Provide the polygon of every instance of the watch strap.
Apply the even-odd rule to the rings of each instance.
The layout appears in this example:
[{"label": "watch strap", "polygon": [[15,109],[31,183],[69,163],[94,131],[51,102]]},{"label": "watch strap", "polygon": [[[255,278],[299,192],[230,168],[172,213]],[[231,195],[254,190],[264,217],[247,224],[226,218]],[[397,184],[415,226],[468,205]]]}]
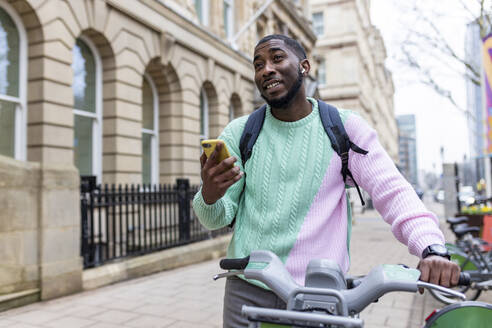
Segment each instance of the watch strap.
[{"label": "watch strap", "polygon": [[[435,255],[436,256],[440,256],[448,259],[449,260],[450,260],[450,256],[445,246],[438,244],[432,244],[434,245],[430,245],[425,248],[422,254],[422,257],[423,259],[429,256]],[[440,248],[444,250],[442,251],[436,250],[436,248]]]}]

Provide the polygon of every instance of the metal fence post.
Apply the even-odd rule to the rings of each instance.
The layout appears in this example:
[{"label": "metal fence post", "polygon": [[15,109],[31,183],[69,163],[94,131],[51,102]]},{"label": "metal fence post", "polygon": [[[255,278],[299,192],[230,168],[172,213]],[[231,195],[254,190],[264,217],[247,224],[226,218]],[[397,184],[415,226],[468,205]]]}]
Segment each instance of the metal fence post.
[{"label": "metal fence post", "polygon": [[[80,189],[81,211],[81,255],[83,258],[83,262],[84,268],[88,267],[94,260],[94,243],[92,242],[89,248],[89,239],[94,236],[89,232],[89,217],[88,213],[89,209],[89,204],[88,197],[93,191],[96,187],[96,176],[80,176]],[[93,228],[93,220],[91,223],[91,228]]]},{"label": "metal fence post", "polygon": [[89,252],[88,251],[88,240],[89,236],[88,232],[87,203],[87,199],[84,194],[82,194],[81,201],[81,254],[83,258],[84,266],[85,267],[87,267],[88,263]]},{"label": "metal fence post", "polygon": [[188,179],[177,179],[178,198],[179,210],[179,241],[186,241],[190,240],[190,206],[188,198],[188,194],[190,186]]}]

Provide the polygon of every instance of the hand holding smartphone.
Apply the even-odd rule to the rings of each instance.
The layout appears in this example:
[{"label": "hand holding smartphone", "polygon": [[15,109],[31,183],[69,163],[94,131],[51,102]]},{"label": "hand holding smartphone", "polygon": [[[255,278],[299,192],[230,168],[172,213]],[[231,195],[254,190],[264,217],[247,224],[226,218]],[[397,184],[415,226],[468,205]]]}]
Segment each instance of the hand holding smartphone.
[{"label": "hand holding smartphone", "polygon": [[207,140],[202,140],[201,145],[208,159],[216,148],[217,144],[221,143],[223,145],[222,146],[219,153],[217,158],[217,162],[219,163],[229,157],[230,157],[230,155],[226,145],[222,140],[216,139],[211,139]]},{"label": "hand holding smartphone", "polygon": [[[230,186],[240,180],[243,175],[239,166],[235,165],[237,159],[231,156],[224,141],[216,139],[212,139],[202,141],[201,144],[205,154],[201,156],[201,176],[203,184],[202,185],[202,197],[206,204],[212,204],[222,197]],[[215,150],[219,151],[214,154]],[[212,157],[213,160],[208,160]]]}]

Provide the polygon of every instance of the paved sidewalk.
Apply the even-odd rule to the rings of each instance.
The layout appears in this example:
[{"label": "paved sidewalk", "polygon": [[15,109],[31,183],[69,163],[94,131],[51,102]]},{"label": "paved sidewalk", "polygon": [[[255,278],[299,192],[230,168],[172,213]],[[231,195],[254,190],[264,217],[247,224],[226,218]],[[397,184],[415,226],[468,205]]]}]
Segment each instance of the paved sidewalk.
[{"label": "paved sidewalk", "polygon": [[202,263],[164,272],[82,293],[46,302],[41,302],[5,312],[0,313],[0,327],[19,328],[47,327],[60,328],[77,328],[81,327],[106,328],[136,327],[141,328],[173,327],[180,328],[203,327],[221,327],[222,297],[224,286],[224,280],[212,281],[213,274],[217,272],[217,260],[213,260]]},{"label": "paved sidewalk", "polygon": [[[217,259],[165,272],[50,301],[38,303],[0,313],[0,327],[25,328],[75,328],[84,327],[113,328],[136,327],[140,328],[169,327],[183,328],[200,327],[206,328],[221,327],[222,299],[224,280],[213,281],[212,276],[219,271]],[[403,263],[413,267],[418,263],[417,258],[409,255],[407,249],[392,236],[389,225],[384,222],[375,211],[367,211],[363,214],[356,213],[352,236],[351,250],[352,274],[367,274],[371,268],[379,264],[394,264]],[[391,293],[381,298],[379,302],[369,306],[361,315],[365,322],[365,328],[396,327],[412,328],[421,327],[424,319],[435,308],[443,307],[428,294]],[[442,214],[442,206],[434,204],[428,206],[438,214]],[[482,296],[479,300],[491,301]]]}]

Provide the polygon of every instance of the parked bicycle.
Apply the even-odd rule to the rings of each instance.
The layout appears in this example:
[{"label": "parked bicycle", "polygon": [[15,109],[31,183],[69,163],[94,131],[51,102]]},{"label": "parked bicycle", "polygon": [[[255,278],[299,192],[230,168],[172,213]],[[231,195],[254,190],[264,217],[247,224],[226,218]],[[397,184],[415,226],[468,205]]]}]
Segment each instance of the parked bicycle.
[{"label": "parked bicycle", "polygon": [[[475,300],[480,296],[482,292],[492,288],[492,250],[487,250],[490,244],[479,238],[471,235],[480,231],[480,227],[470,227],[467,223],[469,218],[465,217],[447,218],[451,229],[456,237],[456,244],[445,243],[452,260],[459,265],[462,271],[470,274],[471,284],[468,286],[458,286],[454,288],[461,293],[465,293],[468,299]],[[438,300],[446,304],[450,304],[460,301],[454,297],[432,289],[430,293]]]},{"label": "parked bicycle", "polygon": [[[279,258],[270,251],[254,251],[248,257],[241,259],[225,259],[220,262],[221,269],[230,271],[216,275],[214,279],[236,275],[243,275],[248,279],[255,279],[265,284],[287,304],[286,310],[253,307],[244,305],[241,312],[250,322],[249,328],[322,327],[363,327],[363,320],[359,318],[359,313],[385,294],[393,291],[416,292],[421,288],[436,290],[465,301],[465,296],[459,292],[433,284],[419,281],[420,274],[418,270],[399,265],[384,265],[376,267],[366,277],[345,277],[338,265],[334,261],[323,259],[313,260],[309,263],[306,274],[305,287],[297,284],[290,275]],[[486,328],[492,321],[492,305],[480,302],[462,302],[457,304],[450,305],[428,316],[424,328],[434,327]],[[459,284],[467,284],[469,280],[468,274],[461,274]],[[452,327],[445,324],[453,321]]]}]

